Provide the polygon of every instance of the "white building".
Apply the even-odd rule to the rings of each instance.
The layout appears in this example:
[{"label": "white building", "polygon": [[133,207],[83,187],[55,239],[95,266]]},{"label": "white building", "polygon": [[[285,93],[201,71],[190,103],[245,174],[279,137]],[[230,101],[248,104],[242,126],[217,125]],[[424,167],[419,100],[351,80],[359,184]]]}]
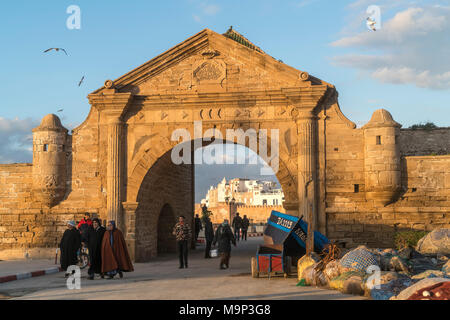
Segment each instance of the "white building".
[{"label": "white building", "polygon": [[234,198],[236,203],[240,204],[256,206],[271,205],[282,205],[284,199],[284,195],[282,191],[275,182],[271,181],[253,180],[236,178],[231,180],[227,183],[225,178],[215,187],[211,186],[207,193],[205,198],[200,202],[210,207],[215,207],[219,203],[223,203]]}]

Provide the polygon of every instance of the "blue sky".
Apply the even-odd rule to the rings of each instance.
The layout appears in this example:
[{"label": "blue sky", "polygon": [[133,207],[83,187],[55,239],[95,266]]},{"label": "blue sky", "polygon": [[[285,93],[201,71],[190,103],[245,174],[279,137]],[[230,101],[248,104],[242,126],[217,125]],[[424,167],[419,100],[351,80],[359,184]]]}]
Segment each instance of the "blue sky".
[{"label": "blue sky", "polygon": [[[82,122],[88,114],[90,108],[86,95],[102,86],[106,79],[115,79],[205,28],[222,33],[231,25],[270,55],[294,67],[334,84],[339,92],[340,105],[345,115],[360,126],[369,120],[373,111],[379,108],[387,108],[395,119],[406,127],[419,122],[431,121],[441,126],[450,126],[449,100],[450,94],[450,0],[430,1],[306,0],[275,1],[271,0],[217,1],[208,0],[128,1],[79,0],[65,1],[16,1],[2,2],[0,14],[0,32],[3,50],[0,51],[0,93],[2,97],[0,104],[0,163],[31,161],[31,130],[44,115],[64,109],[59,115],[66,127],[73,128]],[[376,4],[381,8],[381,29],[375,32],[368,30],[365,23],[367,6]],[[81,10],[81,30],[70,30],[66,27],[67,9],[71,5],[78,5]],[[59,53],[42,54],[49,46],[66,48],[69,56]],[[84,75],[86,81],[78,88],[78,82]]]}]

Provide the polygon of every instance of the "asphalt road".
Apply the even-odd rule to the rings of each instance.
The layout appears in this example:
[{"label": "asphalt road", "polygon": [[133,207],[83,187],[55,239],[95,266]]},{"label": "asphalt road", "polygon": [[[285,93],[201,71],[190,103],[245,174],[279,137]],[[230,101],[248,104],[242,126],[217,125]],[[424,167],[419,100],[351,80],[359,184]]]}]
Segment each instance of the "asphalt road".
[{"label": "asphalt road", "polygon": [[278,277],[253,279],[250,274],[250,259],[255,253],[258,244],[262,242],[262,238],[251,238],[246,242],[239,242],[238,247],[233,249],[229,270],[219,270],[219,258],[206,260],[201,246],[196,250],[190,252],[189,269],[178,269],[178,263],[176,254],[160,257],[149,263],[135,263],[135,271],[131,273],[124,273],[124,279],[116,278],[112,280],[96,278],[92,281],[87,279],[87,271],[82,269],[81,290],[69,290],[66,285],[66,280],[63,273],[56,274],[16,281],[0,284],[0,299],[30,299],[59,300],[64,299],[85,300],[107,300],[138,299],[161,300],[188,299],[199,300],[218,299],[257,300],[262,299],[303,300],[328,299],[337,300],[360,299],[365,298],[341,294],[336,291],[319,289],[314,287],[297,287],[296,276],[286,279],[282,276]]}]

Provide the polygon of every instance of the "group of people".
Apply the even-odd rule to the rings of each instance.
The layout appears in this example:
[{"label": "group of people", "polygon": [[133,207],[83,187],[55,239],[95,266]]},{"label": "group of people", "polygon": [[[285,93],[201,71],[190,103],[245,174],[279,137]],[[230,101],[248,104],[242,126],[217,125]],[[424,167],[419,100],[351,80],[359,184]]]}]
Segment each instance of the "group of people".
[{"label": "group of people", "polygon": [[61,267],[65,272],[72,265],[77,265],[78,261],[78,252],[83,246],[88,248],[90,264],[88,274],[90,280],[94,280],[95,274],[99,274],[103,279],[105,275],[111,280],[118,274],[120,278],[123,278],[123,272],[130,272],[134,270],[122,232],[116,226],[115,221],[108,221],[106,228],[102,226],[101,222],[98,218],[90,219],[90,214],[86,213],[83,219],[77,225],[74,220],[67,223],[68,228],[64,233],[60,243],[60,259]]},{"label": "group of people", "polygon": [[[90,263],[88,273],[90,281],[94,279],[96,274],[113,279],[117,274],[123,279],[123,272],[130,272],[134,270],[122,232],[116,226],[115,221],[109,221],[105,229],[98,218],[90,219],[90,214],[86,213],[83,219],[77,225],[74,220],[67,223],[68,228],[64,233],[60,243],[60,260],[61,268],[65,271],[72,265],[78,265],[78,254],[82,247],[88,247]],[[205,253],[205,259],[211,258],[211,248],[217,244],[217,248],[220,255],[220,269],[228,269],[229,265],[232,244],[236,247],[239,240],[247,240],[247,233],[249,222],[246,216],[241,218],[237,212],[232,224],[234,231],[226,218],[214,232],[213,224],[208,216],[203,217],[206,244]],[[179,269],[188,268],[188,252],[192,231],[184,216],[180,216],[177,223],[172,230],[176,239],[179,256]],[[201,219],[196,215],[194,222],[195,241],[197,241],[199,233],[203,228]],[[70,275],[66,271],[66,276]]]},{"label": "group of people", "polygon": [[247,234],[250,223],[249,220],[245,214],[242,219],[237,211],[235,218],[234,216],[232,224],[234,231],[235,236],[237,240],[238,241],[243,240],[247,241]]},{"label": "group of people", "polygon": [[[217,244],[218,253],[221,255],[220,264],[220,269],[225,269],[229,268],[229,264],[231,253],[231,245],[237,246],[237,241],[247,239],[247,231],[250,223],[245,214],[242,219],[237,212],[232,223],[233,231],[227,218],[221,223],[215,232],[213,225],[208,215],[203,217],[206,248],[205,246],[205,259],[211,258],[211,248]],[[178,223],[174,226],[173,234],[176,237],[180,264],[179,268],[188,268],[188,241],[190,238],[191,230],[189,226],[185,221],[185,217],[181,216]],[[203,228],[202,221],[197,213],[194,220],[195,241],[196,243],[200,232]]]}]

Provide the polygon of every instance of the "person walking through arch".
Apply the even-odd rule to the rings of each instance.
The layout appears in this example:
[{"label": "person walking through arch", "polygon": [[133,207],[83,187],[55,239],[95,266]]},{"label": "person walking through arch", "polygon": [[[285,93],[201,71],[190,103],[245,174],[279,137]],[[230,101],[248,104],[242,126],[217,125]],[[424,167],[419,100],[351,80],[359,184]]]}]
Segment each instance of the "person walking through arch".
[{"label": "person walking through arch", "polygon": [[239,215],[239,212],[237,212],[235,217],[234,217],[232,222],[232,226],[234,230],[234,236],[238,242],[240,239],[240,233],[242,225],[242,219]]},{"label": "person walking through arch", "polygon": [[218,244],[218,250],[221,256],[220,265],[220,269],[225,269],[229,268],[229,263],[231,252],[231,242],[236,246],[236,240],[230,227],[227,219],[225,219],[223,223],[219,226],[217,230],[213,241],[213,245]]},{"label": "person walking through arch", "polygon": [[244,215],[242,221],[241,229],[242,231],[241,239],[247,241],[247,234],[250,222],[246,215]]},{"label": "person walking through arch", "polygon": [[205,254],[205,259],[211,258],[210,252],[211,250],[212,243],[214,239],[214,232],[213,225],[209,217],[207,216],[206,216],[203,218],[205,226],[204,228],[205,230],[205,239],[206,243]]},{"label": "person walking through arch", "polygon": [[179,267],[180,269],[184,268],[188,268],[188,243],[191,238],[191,229],[189,225],[185,221],[185,217],[180,215],[179,221],[175,226],[173,230],[173,234],[176,238],[178,251],[179,255],[179,263],[180,263]]},{"label": "person walking through arch", "polygon": [[197,244],[198,237],[201,230],[203,230],[202,224],[198,214],[197,213],[194,220],[195,238],[195,244]]}]

